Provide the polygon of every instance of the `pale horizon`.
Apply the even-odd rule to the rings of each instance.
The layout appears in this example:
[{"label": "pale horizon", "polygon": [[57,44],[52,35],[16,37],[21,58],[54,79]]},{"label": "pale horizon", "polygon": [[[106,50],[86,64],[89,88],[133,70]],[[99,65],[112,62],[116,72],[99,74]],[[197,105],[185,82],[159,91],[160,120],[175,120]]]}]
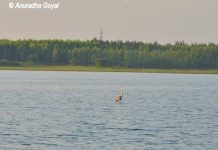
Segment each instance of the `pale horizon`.
[{"label": "pale horizon", "polygon": [[[22,10],[10,9],[8,6],[9,2],[26,2],[23,0],[0,1],[0,16],[1,18],[0,39],[10,39],[14,40],[21,39],[41,39],[86,40],[90,40],[94,38],[99,38],[101,27],[103,28],[103,40],[139,41],[146,42],[173,43],[176,41],[184,41],[188,43],[218,43],[218,8],[218,1],[214,0],[149,0],[91,0],[93,1],[81,0],[68,1],[66,0],[38,0],[37,2],[60,2],[60,8],[52,11],[46,10]],[[33,2],[33,0],[27,2]]]}]

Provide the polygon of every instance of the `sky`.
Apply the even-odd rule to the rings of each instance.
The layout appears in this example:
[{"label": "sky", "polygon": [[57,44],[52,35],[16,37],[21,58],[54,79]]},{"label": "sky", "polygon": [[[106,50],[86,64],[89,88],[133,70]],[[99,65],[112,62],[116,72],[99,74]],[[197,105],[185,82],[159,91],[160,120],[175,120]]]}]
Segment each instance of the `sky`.
[{"label": "sky", "polygon": [[[0,38],[9,39],[60,39],[83,40],[99,38],[101,27],[103,31],[103,40],[113,40],[153,42],[156,41],[162,43],[172,43],[183,40],[188,43],[207,43],[211,42],[218,43],[218,0],[0,0]],[[49,3],[60,3],[60,8],[55,10],[35,9],[9,9],[9,2],[31,3],[35,2],[40,3],[48,2]]]}]

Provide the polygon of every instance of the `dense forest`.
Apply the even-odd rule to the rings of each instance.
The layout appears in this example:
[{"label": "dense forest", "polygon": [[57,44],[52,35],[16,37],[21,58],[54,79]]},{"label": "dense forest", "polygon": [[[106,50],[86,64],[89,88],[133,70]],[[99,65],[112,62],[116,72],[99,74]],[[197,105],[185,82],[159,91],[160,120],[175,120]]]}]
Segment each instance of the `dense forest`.
[{"label": "dense forest", "polygon": [[17,41],[2,39],[0,42],[0,66],[21,65],[25,64],[40,65],[64,65],[105,66],[112,66],[136,68],[162,68],[203,69],[218,68],[218,45],[213,43],[205,44],[187,44],[183,41],[179,42],[175,42],[175,44],[160,44],[156,42],[152,43],[135,42],[111,41],[104,41],[95,39],[86,41],[56,40],[15,40]]}]

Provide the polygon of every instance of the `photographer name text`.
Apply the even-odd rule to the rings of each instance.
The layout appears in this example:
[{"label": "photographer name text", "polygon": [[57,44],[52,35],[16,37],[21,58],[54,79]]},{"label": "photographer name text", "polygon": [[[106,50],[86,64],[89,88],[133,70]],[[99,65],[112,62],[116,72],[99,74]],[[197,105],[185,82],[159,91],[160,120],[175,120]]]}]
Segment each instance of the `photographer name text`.
[{"label": "photographer name text", "polygon": [[28,3],[14,2],[10,2],[9,4],[9,8],[12,9],[41,9],[54,10],[59,9],[60,5],[60,3],[59,2],[55,3],[50,3],[46,2],[42,3],[32,2],[34,3]]}]

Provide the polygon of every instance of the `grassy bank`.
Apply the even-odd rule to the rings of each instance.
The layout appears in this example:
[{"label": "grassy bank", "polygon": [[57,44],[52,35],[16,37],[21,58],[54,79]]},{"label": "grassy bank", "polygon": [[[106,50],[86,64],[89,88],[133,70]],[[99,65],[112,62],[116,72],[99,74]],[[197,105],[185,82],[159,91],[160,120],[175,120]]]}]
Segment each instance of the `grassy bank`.
[{"label": "grassy bank", "polygon": [[10,67],[2,66],[1,68],[0,66],[0,70],[20,70],[39,71],[78,71],[97,72],[131,72],[150,73],[169,73],[188,74],[218,74],[218,69],[203,70],[183,69],[149,69],[131,68],[124,68],[110,67],[106,67],[84,66],[16,66]]}]

